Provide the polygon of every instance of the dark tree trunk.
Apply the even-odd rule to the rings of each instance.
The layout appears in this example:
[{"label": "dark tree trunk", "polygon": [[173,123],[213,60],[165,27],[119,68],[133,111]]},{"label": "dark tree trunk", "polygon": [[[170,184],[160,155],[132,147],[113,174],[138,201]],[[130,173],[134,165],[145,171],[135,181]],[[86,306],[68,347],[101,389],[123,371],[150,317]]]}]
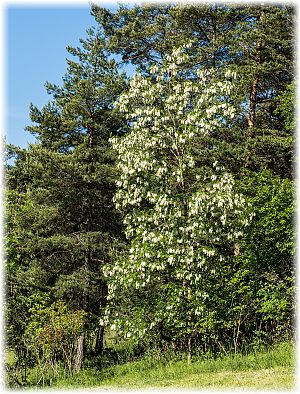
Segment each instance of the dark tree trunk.
[{"label": "dark tree trunk", "polygon": [[104,327],[100,326],[97,331],[97,334],[95,347],[95,351],[98,355],[102,355],[103,354],[104,342]]},{"label": "dark tree trunk", "polygon": [[257,74],[254,80],[251,87],[250,98],[249,115],[247,121],[248,127],[251,128],[255,127],[256,115],[257,96],[258,92],[258,88],[259,78]]},{"label": "dark tree trunk", "polygon": [[191,335],[189,335],[187,341],[187,364],[190,365],[191,363],[191,353],[192,349],[191,342]]}]

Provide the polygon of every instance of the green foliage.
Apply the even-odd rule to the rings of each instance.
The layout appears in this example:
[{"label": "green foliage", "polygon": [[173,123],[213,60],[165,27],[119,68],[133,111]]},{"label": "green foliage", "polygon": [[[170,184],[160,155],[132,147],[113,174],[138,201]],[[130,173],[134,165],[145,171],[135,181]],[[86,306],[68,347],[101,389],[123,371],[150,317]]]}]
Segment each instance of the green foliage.
[{"label": "green foliage", "polygon": [[296,86],[295,82],[294,82],[287,86],[285,91],[281,93],[277,100],[278,104],[279,104],[275,111],[275,113],[281,116],[283,120],[284,127],[287,132],[294,132],[296,124],[295,117],[295,112]]},{"label": "green foliage", "polygon": [[50,363],[55,366],[56,361],[60,359],[64,360],[70,373],[72,372],[74,357],[76,349],[76,340],[83,331],[86,314],[83,310],[78,310],[73,312],[68,310],[68,308],[61,300],[43,308],[41,305],[35,305],[30,310],[32,318],[25,331],[26,341],[27,346],[35,352],[37,359],[39,363]]},{"label": "green foliage", "polygon": [[[294,201],[295,189],[294,182],[287,179],[282,179],[277,176],[273,176],[270,171],[266,170],[259,173],[248,173],[242,184],[242,190],[249,196],[254,212],[254,218],[241,247],[242,252],[238,259],[241,272],[248,272],[249,300],[251,314],[256,320],[256,327],[252,329],[264,341],[268,341],[271,337],[276,338],[293,335],[295,297],[294,248],[295,243],[294,222]],[[238,282],[236,287],[240,289],[242,283]]]},{"label": "green foliage", "polygon": [[274,271],[283,277],[290,273],[293,267],[293,260],[295,251],[294,247],[295,243],[294,223],[295,201],[295,188],[294,181],[287,179],[282,179],[277,176],[273,176],[270,171],[265,170],[259,173],[249,173],[243,180],[242,189],[249,197],[255,213],[255,219],[249,232],[249,237],[246,242],[247,246],[246,248],[247,252],[256,262],[257,269],[263,269],[267,271]]}]

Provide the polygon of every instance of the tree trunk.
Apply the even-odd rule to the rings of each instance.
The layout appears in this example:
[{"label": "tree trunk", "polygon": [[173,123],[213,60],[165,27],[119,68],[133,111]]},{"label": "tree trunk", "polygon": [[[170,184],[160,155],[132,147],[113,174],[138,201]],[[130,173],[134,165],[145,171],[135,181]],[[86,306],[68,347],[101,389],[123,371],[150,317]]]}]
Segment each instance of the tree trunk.
[{"label": "tree trunk", "polygon": [[241,244],[237,243],[235,244],[234,245],[234,256],[239,256],[240,254],[240,245]]},{"label": "tree trunk", "polygon": [[248,127],[251,128],[255,127],[256,113],[257,97],[258,91],[258,87],[259,79],[258,75],[256,75],[251,87],[250,98],[249,115],[247,121]]},{"label": "tree trunk", "polygon": [[190,365],[191,363],[191,335],[189,335],[188,340],[187,346],[188,350],[187,357],[187,364]]},{"label": "tree trunk", "polygon": [[98,355],[102,355],[103,354],[104,342],[104,327],[100,326],[97,331],[97,334],[95,347],[95,351]]},{"label": "tree trunk", "polygon": [[83,358],[83,353],[84,339],[84,335],[82,334],[78,337],[77,344],[77,352],[75,361],[74,365],[74,369],[76,373],[78,373],[80,372]]}]

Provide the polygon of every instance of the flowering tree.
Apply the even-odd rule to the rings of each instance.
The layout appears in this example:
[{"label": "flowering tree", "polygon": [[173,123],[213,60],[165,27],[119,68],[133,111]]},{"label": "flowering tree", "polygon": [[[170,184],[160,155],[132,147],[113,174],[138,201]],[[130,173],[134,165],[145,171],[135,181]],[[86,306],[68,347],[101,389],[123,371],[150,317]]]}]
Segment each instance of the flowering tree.
[{"label": "flowering tree", "polygon": [[243,196],[234,192],[234,178],[215,162],[212,168],[197,167],[197,156],[195,152],[209,133],[215,132],[234,115],[233,107],[228,104],[234,73],[227,71],[222,82],[217,80],[213,72],[192,70],[187,66],[189,44],[184,48],[177,49],[167,56],[162,66],[152,66],[149,78],[137,73],[130,82],[129,91],[121,96],[117,104],[119,108],[127,117],[131,129],[124,137],[114,137],[111,142],[118,153],[118,167],[120,174],[117,184],[118,190],[115,196],[115,206],[123,212],[127,238],[132,242],[129,254],[115,263],[113,267],[107,266],[105,272],[108,282],[108,306],[103,324],[108,324],[128,337],[142,338],[152,330],[168,333],[171,339],[186,338],[189,348],[191,336],[201,329],[201,317],[209,313],[207,302],[210,296],[210,280],[228,257],[234,255],[234,244],[243,233],[243,227],[248,224],[249,218]]}]

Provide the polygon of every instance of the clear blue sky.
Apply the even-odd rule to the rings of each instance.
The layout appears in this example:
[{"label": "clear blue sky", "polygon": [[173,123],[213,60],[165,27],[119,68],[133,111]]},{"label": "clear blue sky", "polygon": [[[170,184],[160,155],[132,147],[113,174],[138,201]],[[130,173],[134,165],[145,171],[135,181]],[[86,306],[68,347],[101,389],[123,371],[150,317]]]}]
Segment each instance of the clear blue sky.
[{"label": "clear blue sky", "polygon": [[[44,85],[46,81],[61,84],[67,67],[66,58],[72,58],[65,49],[67,45],[78,46],[80,38],[85,38],[87,29],[96,24],[95,20],[90,14],[90,8],[88,4],[59,6],[54,5],[46,6],[33,5],[29,6],[21,5],[11,5],[5,7],[5,38],[6,42],[5,67],[6,73],[5,77],[6,87],[5,91],[6,133],[6,141],[25,148],[28,142],[33,142],[35,138],[23,130],[30,123],[29,114],[29,106],[31,102],[40,108],[52,98],[45,91]],[[101,3],[111,9],[116,9],[118,5]]]}]

